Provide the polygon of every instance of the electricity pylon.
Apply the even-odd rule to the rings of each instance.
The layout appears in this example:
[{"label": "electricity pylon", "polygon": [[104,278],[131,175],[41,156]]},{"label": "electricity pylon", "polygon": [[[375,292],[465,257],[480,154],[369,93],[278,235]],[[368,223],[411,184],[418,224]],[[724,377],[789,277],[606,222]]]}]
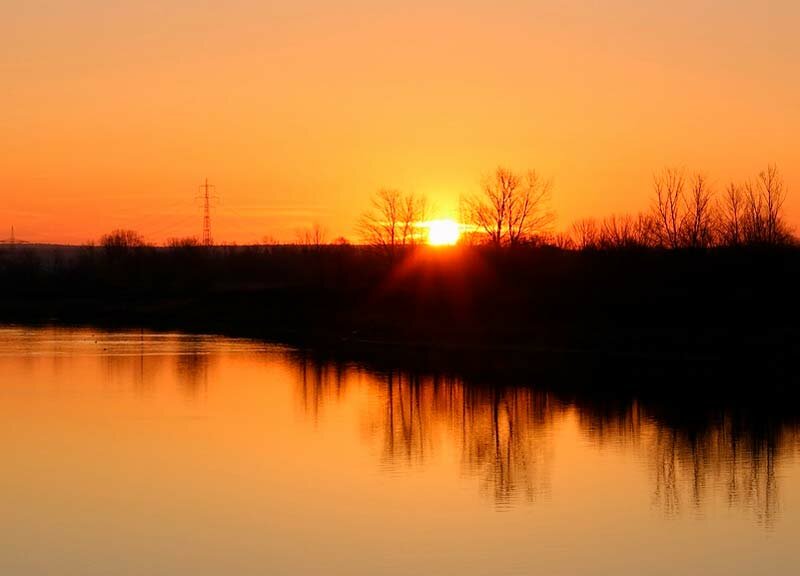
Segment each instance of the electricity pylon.
[{"label": "electricity pylon", "polygon": [[211,222],[210,205],[212,197],[212,193],[215,192],[215,186],[208,183],[208,179],[206,178],[204,183],[200,185],[200,193],[203,200],[204,207],[203,218],[203,229],[202,244],[205,246],[212,246],[213,243],[211,235]]}]

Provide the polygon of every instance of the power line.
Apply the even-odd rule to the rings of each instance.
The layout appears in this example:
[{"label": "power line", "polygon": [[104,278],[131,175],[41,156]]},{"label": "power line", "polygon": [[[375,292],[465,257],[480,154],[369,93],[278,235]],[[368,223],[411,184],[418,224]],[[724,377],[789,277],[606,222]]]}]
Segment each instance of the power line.
[{"label": "power line", "polygon": [[[154,230],[160,230],[172,226],[176,218],[183,220],[188,212],[194,213],[196,204],[187,202],[186,198],[178,198],[169,203],[160,203],[156,211],[146,213],[141,217],[136,218],[135,223],[136,229],[146,236],[151,236]],[[126,213],[126,217],[123,221],[130,216]]]},{"label": "power line", "polygon": [[195,219],[196,215],[187,215],[167,223],[160,227],[151,229],[146,236],[152,237],[162,235],[168,232],[179,230],[186,225],[190,221]]}]

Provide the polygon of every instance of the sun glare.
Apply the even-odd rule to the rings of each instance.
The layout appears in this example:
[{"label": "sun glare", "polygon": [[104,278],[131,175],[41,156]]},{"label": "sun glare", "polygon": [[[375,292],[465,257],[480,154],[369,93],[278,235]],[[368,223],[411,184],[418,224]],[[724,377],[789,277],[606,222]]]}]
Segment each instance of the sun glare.
[{"label": "sun glare", "polygon": [[428,231],[428,244],[434,246],[444,246],[455,245],[459,238],[460,232],[458,223],[449,219],[431,221],[427,223]]}]

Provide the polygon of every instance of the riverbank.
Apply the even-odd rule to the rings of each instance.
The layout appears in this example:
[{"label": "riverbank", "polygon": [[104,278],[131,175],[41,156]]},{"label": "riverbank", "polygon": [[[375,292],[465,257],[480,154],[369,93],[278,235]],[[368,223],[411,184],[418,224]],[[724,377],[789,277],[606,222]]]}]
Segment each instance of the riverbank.
[{"label": "riverbank", "polygon": [[401,348],[452,351],[469,356],[474,352],[528,356],[544,353],[577,354],[665,363],[710,361],[744,363],[770,370],[783,370],[800,351],[797,328],[800,317],[800,250],[788,248],[766,250],[644,251],[571,252],[545,248],[525,248],[501,251],[464,247],[449,250],[417,249],[389,255],[378,250],[351,246],[322,247],[262,247],[105,250],[101,248],[74,249],[67,255],[56,252],[28,253],[22,250],[0,252],[0,321],[146,328],[220,334],[337,347]]}]

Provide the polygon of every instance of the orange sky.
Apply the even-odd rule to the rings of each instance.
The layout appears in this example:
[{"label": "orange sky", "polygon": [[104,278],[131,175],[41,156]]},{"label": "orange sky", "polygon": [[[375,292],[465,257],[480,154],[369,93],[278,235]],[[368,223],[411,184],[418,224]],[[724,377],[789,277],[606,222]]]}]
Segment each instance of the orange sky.
[{"label": "orange sky", "polygon": [[213,235],[219,241],[292,240],[297,230],[319,221],[331,236],[354,236],[355,221],[376,188],[390,186],[427,194],[437,209],[433,217],[456,217],[459,195],[475,190],[482,175],[500,163],[518,168],[534,167],[555,180],[553,207],[563,228],[576,218],[644,209],[649,205],[652,173],[666,165],[702,169],[720,189],[730,179],[753,175],[769,162],[778,163],[791,190],[786,212],[792,225],[800,226],[800,35],[800,4],[791,0],[527,0],[408,0],[390,3],[373,0],[138,0],[12,0],[0,4],[0,239],[15,225],[17,237],[32,241],[83,242],[116,227],[136,228],[151,241],[201,233],[201,216],[196,187],[206,175],[217,187],[219,199],[213,214]]}]

